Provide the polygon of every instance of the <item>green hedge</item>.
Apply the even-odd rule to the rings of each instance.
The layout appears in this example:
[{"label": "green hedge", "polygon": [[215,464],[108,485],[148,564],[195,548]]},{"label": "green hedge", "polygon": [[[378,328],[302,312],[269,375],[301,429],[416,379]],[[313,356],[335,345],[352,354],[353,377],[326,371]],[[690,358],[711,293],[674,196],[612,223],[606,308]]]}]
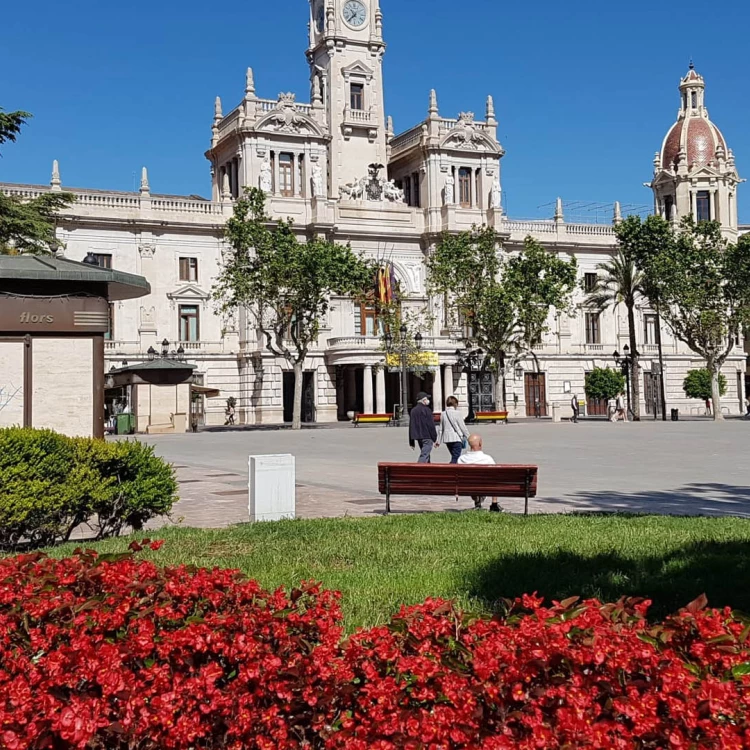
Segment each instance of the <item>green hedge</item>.
[{"label": "green hedge", "polygon": [[172,467],[154,455],[152,448],[136,441],[107,442],[88,438],[70,438],[51,431],[25,428],[0,429],[0,547],[9,548],[46,546],[69,539],[72,531],[85,522],[89,524],[95,538],[118,535],[126,526],[138,530],[151,518],[169,513],[177,497],[177,486]]}]

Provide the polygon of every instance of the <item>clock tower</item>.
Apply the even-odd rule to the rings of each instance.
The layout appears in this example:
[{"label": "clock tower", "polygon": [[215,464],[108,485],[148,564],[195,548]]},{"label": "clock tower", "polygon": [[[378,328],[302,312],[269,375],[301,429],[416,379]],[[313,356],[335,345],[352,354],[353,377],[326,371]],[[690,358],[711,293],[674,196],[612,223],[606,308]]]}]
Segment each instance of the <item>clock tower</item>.
[{"label": "clock tower", "polygon": [[368,175],[368,166],[373,163],[385,165],[387,159],[382,64],[385,47],[382,36],[382,14],[379,0],[310,0],[310,46],[307,54],[311,69],[312,99],[323,105],[330,137],[329,174],[330,197],[339,197],[339,188],[355,183]]}]

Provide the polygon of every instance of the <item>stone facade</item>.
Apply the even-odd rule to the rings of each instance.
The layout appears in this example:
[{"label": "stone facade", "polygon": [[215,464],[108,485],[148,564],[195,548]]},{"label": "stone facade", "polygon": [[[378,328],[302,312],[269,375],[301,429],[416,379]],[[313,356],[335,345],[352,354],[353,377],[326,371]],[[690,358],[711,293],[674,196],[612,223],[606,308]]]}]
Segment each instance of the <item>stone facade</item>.
[{"label": "stone facade", "polygon": [[[58,223],[68,258],[81,259],[91,251],[116,268],[145,276],[153,286],[150,297],[114,304],[113,333],[106,345],[107,365],[136,360],[166,338],[175,349],[181,344],[206,386],[221,389],[221,397],[206,404],[206,423],[222,423],[226,397],[235,396],[239,421],[250,424],[279,423],[290,416],[292,375],[287,365],[266,350],[244,314],[228,320],[216,315],[209,295],[222,258],[222,228],[244,188],[252,185],[266,191],[270,215],[292,219],[300,237],[321,236],[351,244],[356,251],[392,263],[408,310],[431,306],[435,312],[432,330],[422,330],[426,347],[439,354],[440,367],[425,379],[410,377],[409,390],[432,389],[436,410],[452,392],[467,403],[467,375],[456,365],[460,333],[447,325],[441,301],[427,300],[425,258],[442,232],[456,232],[486,223],[502,234],[507,251],[519,248],[529,234],[563,257],[577,257],[582,278],[610,256],[616,244],[612,225],[566,223],[562,200],[550,221],[515,221],[504,215],[502,206],[501,157],[494,101],[487,97],[483,121],[467,110],[449,118],[441,115],[435,90],[429,93],[426,120],[398,135],[384,109],[383,18],[378,0],[310,0],[310,103],[300,103],[292,92],[269,99],[258,97],[253,69],[247,70],[244,97],[227,115],[216,99],[208,158],[212,177],[211,200],[152,194],[145,168],[139,193],[72,190],[79,199]],[[399,401],[398,374],[385,371],[381,339],[367,325],[367,313],[348,299],[334,299],[315,351],[306,362],[304,418],[321,422],[345,419],[349,411],[386,411]],[[736,188],[739,181],[730,150],[703,108],[703,80],[691,70],[680,86],[683,100],[679,121],[664,141],[653,182],[656,210],[675,219],[697,209],[704,185],[713,192],[713,214],[736,237]],[[508,372],[507,398],[512,414],[551,413],[553,403],[569,404],[571,392],[583,396],[585,374],[598,366],[613,365],[612,351],[622,351],[628,340],[625,310],[605,311],[594,326],[579,293],[576,316],[550,320],[550,330],[535,352],[539,370],[531,357]],[[697,357],[663,331],[668,405],[689,412],[703,412],[703,405],[685,400],[681,385],[686,371],[701,364]],[[740,347],[724,368],[730,388],[723,405],[730,414],[740,412],[745,359]],[[645,379],[657,350],[651,310],[637,312]],[[0,189],[27,197],[62,188],[60,169],[55,163],[51,186],[1,185]],[[612,223],[622,219],[616,204]]]}]

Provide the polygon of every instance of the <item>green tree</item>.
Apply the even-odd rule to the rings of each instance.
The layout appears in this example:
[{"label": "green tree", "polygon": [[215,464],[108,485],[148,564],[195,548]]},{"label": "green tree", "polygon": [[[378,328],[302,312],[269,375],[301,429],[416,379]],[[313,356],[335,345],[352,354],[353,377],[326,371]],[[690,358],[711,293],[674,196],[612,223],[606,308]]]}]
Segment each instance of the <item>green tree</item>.
[{"label": "green tree", "polygon": [[[712,373],[707,369],[703,368],[689,371],[683,383],[683,389],[687,397],[693,399],[699,399],[703,401],[709,401],[713,399],[712,384]],[[727,384],[726,377],[720,372],[718,377],[720,396],[725,395]]]},{"label": "green tree", "polygon": [[618,237],[644,273],[644,289],[647,296],[659,302],[661,314],[675,336],[706,361],[706,366],[711,376],[715,420],[722,420],[719,372],[734,347],[734,341],[750,326],[750,237],[742,236],[736,244],[725,241],[718,222],[694,222],[691,217],[685,217],[676,232],[663,218],[651,216],[644,222],[638,217],[629,217],[618,230]]},{"label": "green tree", "polygon": [[529,355],[535,358],[533,347],[539,343],[548,326],[551,311],[569,307],[576,280],[576,262],[563,260],[548,251],[530,236],[518,253],[503,253],[500,238],[495,229],[483,227],[456,234],[444,234],[428,261],[429,293],[445,297],[451,324],[457,325],[463,322],[470,331],[469,339],[485,352],[487,364],[495,375],[498,406],[504,409],[505,371],[508,360],[513,363]]},{"label": "green tree", "polygon": [[609,401],[625,390],[626,384],[625,376],[619,371],[608,368],[595,368],[592,372],[587,375],[585,387],[585,391],[588,398],[595,400]]},{"label": "green tree", "polygon": [[238,200],[225,228],[225,238],[229,247],[213,291],[214,298],[222,312],[245,310],[262,334],[266,348],[276,355],[282,357],[292,366],[295,376],[293,429],[301,429],[303,365],[310,349],[316,341],[332,295],[362,296],[374,286],[375,266],[354,254],[351,248],[317,238],[302,242],[296,237],[291,221],[271,222],[265,211],[265,193],[252,187]]},{"label": "green tree", "polygon": [[15,142],[18,134],[20,133],[21,128],[28,120],[33,115],[24,111],[7,112],[0,106],[0,145],[9,142]]},{"label": "green tree", "polygon": [[634,421],[640,421],[640,373],[635,316],[636,306],[644,295],[643,274],[638,268],[632,256],[620,245],[614,257],[598,266],[599,273],[596,286],[587,297],[587,303],[596,307],[602,311],[611,307],[615,308],[621,304],[625,305],[627,311],[630,346],[632,361],[631,369],[632,407]]},{"label": "green tree", "polygon": [[[0,254],[42,254],[55,252],[62,246],[56,236],[56,227],[55,222],[57,214],[75,200],[73,194],[62,192],[48,192],[29,200],[0,192]],[[0,107],[0,145],[9,142],[15,142],[18,134],[31,115],[22,111],[6,112]]]}]

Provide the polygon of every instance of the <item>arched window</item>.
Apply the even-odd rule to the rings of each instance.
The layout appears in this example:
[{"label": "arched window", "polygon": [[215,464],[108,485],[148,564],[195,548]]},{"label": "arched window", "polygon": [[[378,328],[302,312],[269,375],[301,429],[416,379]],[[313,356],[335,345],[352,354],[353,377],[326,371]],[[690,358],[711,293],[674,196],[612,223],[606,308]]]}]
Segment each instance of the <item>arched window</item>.
[{"label": "arched window", "polygon": [[692,109],[697,109],[698,103],[698,101],[697,92],[693,91],[691,95],[691,103]]},{"label": "arched window", "polygon": [[471,190],[472,170],[468,168],[461,168],[459,171],[459,203],[463,208],[471,208]]}]

